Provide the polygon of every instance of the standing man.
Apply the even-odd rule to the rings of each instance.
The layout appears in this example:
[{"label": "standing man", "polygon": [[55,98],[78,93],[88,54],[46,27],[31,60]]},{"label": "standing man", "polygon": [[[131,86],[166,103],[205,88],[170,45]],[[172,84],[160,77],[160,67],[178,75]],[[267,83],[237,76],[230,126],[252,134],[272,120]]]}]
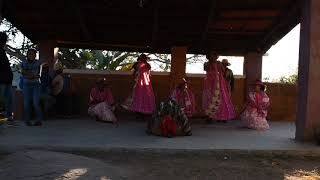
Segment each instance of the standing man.
[{"label": "standing man", "polygon": [[[40,95],[41,91],[40,78],[40,68],[41,64],[42,64],[40,60],[36,60],[37,50],[35,49],[29,49],[27,52],[27,59],[22,61],[21,65],[23,81],[23,87],[24,109],[24,119],[27,126],[41,126],[43,117],[42,116],[42,112],[40,106]],[[31,122],[31,108],[30,106],[32,102],[32,104],[37,117],[36,121],[33,125]]]},{"label": "standing man", "polygon": [[5,46],[7,41],[8,37],[5,32],[0,32],[0,80],[0,96],[2,96],[5,100],[5,116],[8,120],[9,124],[13,124],[12,109],[12,86],[13,74],[11,69],[9,60],[4,49]]},{"label": "standing man", "polygon": [[234,88],[234,76],[232,70],[227,67],[231,65],[228,61],[227,59],[223,59],[222,62],[223,67],[224,71],[224,77],[226,81],[229,95],[231,96],[231,94]]}]

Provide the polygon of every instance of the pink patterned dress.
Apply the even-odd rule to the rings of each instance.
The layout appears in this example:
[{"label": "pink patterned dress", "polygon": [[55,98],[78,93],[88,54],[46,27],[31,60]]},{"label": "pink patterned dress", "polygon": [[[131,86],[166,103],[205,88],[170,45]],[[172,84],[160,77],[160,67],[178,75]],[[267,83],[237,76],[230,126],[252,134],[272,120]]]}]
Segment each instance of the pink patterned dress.
[{"label": "pink patterned dress", "polygon": [[150,65],[146,62],[141,61],[137,64],[136,83],[135,83],[132,95],[132,99],[129,106],[129,110],[140,113],[145,114],[152,114],[155,110],[155,98],[151,82],[150,75]]},{"label": "pink patterned dress", "polygon": [[251,92],[249,95],[248,99],[248,103],[244,112],[242,113],[241,118],[242,123],[247,127],[251,129],[262,130],[267,130],[270,128],[266,119],[267,115],[267,109],[270,104],[269,98],[265,92],[255,93],[257,92]]},{"label": "pink patterned dress", "polygon": [[110,89],[109,88],[105,88],[105,89],[101,91],[97,87],[93,87],[90,93],[90,99],[88,113],[91,116],[101,121],[114,122],[118,121],[117,120],[114,114],[112,108],[113,103],[114,105],[114,100]]},{"label": "pink patterned dress", "polygon": [[171,100],[172,99],[178,103],[181,108],[190,119],[195,112],[195,98],[193,92],[189,89],[181,89],[177,88],[172,92],[171,96]]},{"label": "pink patterned dress", "polygon": [[206,67],[206,71],[207,71],[206,77],[204,81],[203,102],[203,108],[206,114],[210,119],[226,121],[227,120],[231,120],[235,118],[236,116],[235,110],[230,97],[228,93],[228,89],[227,84],[223,76],[223,71],[222,66],[220,62],[215,62],[213,63],[208,63]]}]

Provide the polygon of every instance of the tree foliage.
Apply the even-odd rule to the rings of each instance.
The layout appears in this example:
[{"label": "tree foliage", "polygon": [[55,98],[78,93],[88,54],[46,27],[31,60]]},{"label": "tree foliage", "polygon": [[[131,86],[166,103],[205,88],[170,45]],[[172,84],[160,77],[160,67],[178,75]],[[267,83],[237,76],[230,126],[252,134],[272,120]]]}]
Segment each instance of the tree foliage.
[{"label": "tree foliage", "polygon": [[283,84],[289,84],[294,85],[298,84],[298,73],[297,71],[293,74],[288,76],[284,76],[279,79],[279,82]]},{"label": "tree foliage", "polygon": [[[68,49],[62,48],[64,49],[60,49],[58,58],[62,65],[70,69],[84,69],[107,70],[115,70],[126,71],[130,70],[140,53],[132,52],[108,51],[98,50],[76,49]],[[166,71],[170,70],[170,60],[166,54],[155,54],[151,60],[154,63],[162,70]]]},{"label": "tree foliage", "polygon": [[8,36],[8,42],[6,46],[5,45],[5,49],[7,53],[10,57],[10,59],[13,64],[17,64],[21,62],[21,59],[25,58],[26,51],[30,48],[35,48],[36,46],[25,36],[15,27],[8,21],[5,19],[4,19],[1,24],[1,29],[3,29],[2,31],[6,33]]}]

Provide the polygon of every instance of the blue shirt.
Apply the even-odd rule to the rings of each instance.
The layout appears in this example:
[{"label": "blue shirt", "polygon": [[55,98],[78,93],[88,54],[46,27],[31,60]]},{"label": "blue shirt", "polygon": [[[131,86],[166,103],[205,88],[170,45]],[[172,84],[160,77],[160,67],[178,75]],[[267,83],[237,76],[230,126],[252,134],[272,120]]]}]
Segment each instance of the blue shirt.
[{"label": "blue shirt", "polygon": [[[36,76],[40,74],[40,67],[42,63],[42,61],[38,60],[34,60],[30,62],[30,61],[27,60],[27,59],[22,61],[21,66],[22,71],[29,72],[34,75]],[[40,78],[33,79],[29,79],[23,75],[22,76],[22,80],[24,84],[29,83],[38,83],[40,82]]]}]

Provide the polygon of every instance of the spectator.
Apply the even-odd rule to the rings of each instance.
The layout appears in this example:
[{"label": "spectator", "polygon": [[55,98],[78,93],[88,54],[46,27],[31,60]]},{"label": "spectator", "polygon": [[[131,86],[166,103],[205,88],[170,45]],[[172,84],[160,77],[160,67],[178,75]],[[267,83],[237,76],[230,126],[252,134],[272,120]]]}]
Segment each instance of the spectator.
[{"label": "spectator", "polygon": [[40,76],[41,85],[41,89],[40,102],[43,112],[45,118],[49,117],[48,116],[49,109],[52,108],[55,103],[55,98],[51,95],[52,89],[51,85],[52,81],[52,79],[49,72],[49,65],[46,63],[45,62],[42,66],[41,77]]},{"label": "spectator", "polygon": [[[24,119],[27,126],[41,126],[42,124],[42,114],[40,106],[40,94],[41,90],[40,81],[40,70],[41,62],[40,60],[36,60],[37,50],[33,49],[29,49],[27,53],[27,59],[22,61],[21,67],[22,71],[23,87],[24,109]],[[36,121],[33,125],[30,120],[31,118],[31,111],[30,107],[32,101],[33,107],[37,116]]]},{"label": "spectator", "polygon": [[58,63],[56,63],[54,67],[55,73],[56,74],[51,84],[52,88],[52,94],[56,100],[56,107],[55,105],[56,112],[58,116],[63,116],[67,114],[66,110],[70,107],[66,107],[65,104],[66,100],[67,102],[67,98],[63,92],[64,84],[63,69],[62,65]]},{"label": "spectator", "polygon": [[4,97],[5,103],[5,112],[4,116],[8,119],[9,124],[14,124],[13,118],[12,115],[12,87],[13,73],[11,69],[9,60],[7,56],[4,48],[6,44],[8,37],[5,32],[0,32],[0,96]]}]

